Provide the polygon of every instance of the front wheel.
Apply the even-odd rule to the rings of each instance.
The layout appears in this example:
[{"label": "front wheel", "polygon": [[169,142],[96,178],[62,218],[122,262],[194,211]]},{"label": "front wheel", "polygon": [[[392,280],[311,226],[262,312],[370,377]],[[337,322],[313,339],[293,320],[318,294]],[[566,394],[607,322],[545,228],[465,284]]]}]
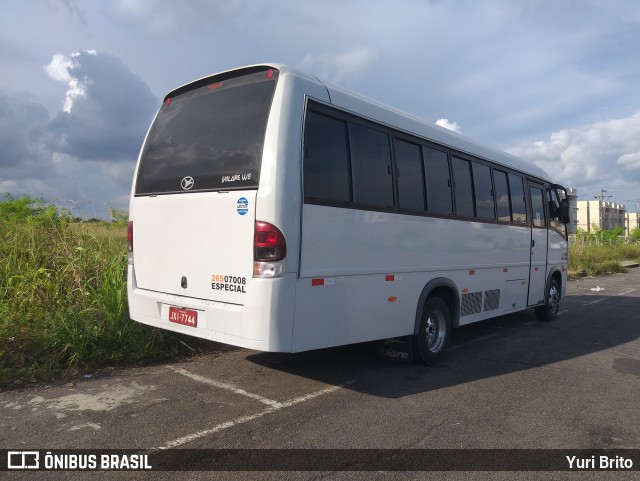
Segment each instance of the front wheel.
[{"label": "front wheel", "polygon": [[440,360],[444,354],[449,342],[451,333],[451,319],[449,307],[445,301],[438,297],[435,297],[428,300],[424,305],[418,331],[413,337],[414,356],[414,360],[426,364],[433,364]]},{"label": "front wheel", "polygon": [[550,281],[545,293],[544,304],[534,308],[536,316],[539,320],[548,322],[554,320],[558,315],[560,299],[560,284],[554,277]]}]

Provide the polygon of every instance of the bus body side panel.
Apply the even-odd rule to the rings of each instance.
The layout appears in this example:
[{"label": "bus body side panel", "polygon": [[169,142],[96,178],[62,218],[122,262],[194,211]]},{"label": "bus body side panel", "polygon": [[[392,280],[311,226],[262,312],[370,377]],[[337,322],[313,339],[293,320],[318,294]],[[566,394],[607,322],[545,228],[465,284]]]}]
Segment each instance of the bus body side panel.
[{"label": "bus body side panel", "polygon": [[568,243],[564,236],[552,229],[549,229],[548,234],[549,243],[548,244],[548,255],[547,280],[553,271],[561,273],[561,298],[564,298],[566,294],[566,290],[568,270]]},{"label": "bus body side panel", "polygon": [[328,102],[328,94],[323,85],[308,78],[284,72],[281,76],[274,96],[271,115],[267,128],[262,164],[260,186],[258,190],[256,204],[256,220],[269,222],[278,227],[284,234],[287,246],[286,272],[298,272],[300,236],[300,221],[302,201],[301,182],[302,134],[306,96],[311,96]]},{"label": "bus body side panel", "polygon": [[460,325],[496,316],[502,313],[526,308],[530,249],[530,228],[471,222],[304,204],[303,211],[301,265],[296,297],[293,344],[293,351],[413,334],[418,299],[424,286],[435,277],[449,278],[459,289],[461,302]]},{"label": "bus body side panel", "polygon": [[384,274],[341,276],[323,278],[325,285],[319,285],[310,278],[299,278],[296,290],[296,301],[293,338],[293,348],[294,352],[394,337],[413,334],[417,301],[424,286],[421,282],[423,275],[408,273],[395,275],[394,281],[387,281]]}]

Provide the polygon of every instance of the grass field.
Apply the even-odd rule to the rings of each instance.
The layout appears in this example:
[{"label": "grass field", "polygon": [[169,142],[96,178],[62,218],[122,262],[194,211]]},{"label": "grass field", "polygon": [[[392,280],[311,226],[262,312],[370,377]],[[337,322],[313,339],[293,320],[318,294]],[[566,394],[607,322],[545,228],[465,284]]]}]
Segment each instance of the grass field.
[{"label": "grass field", "polygon": [[40,201],[28,198],[14,199],[7,195],[0,204],[0,387],[16,381],[45,380],[99,367],[142,363],[161,358],[171,352],[173,337],[163,332],[131,321],[128,315],[126,292],[127,245],[125,223],[79,222]]},{"label": "grass field", "polygon": [[631,244],[620,243],[612,245],[593,245],[574,243],[570,245],[569,258],[569,269],[572,276],[595,276],[626,272],[626,269],[621,264],[622,261],[636,261],[640,260],[640,244],[635,243]]},{"label": "grass field", "polygon": [[[38,199],[24,197],[17,200],[7,195],[0,202],[0,389],[11,383],[64,377],[86,370],[109,366],[138,364],[160,359],[172,354],[190,352],[197,343],[129,320],[126,293],[126,269],[127,263],[126,222],[101,222],[81,222]],[[575,243],[570,248],[570,271],[594,275],[621,272],[619,261],[640,259],[640,245],[595,246]]]}]

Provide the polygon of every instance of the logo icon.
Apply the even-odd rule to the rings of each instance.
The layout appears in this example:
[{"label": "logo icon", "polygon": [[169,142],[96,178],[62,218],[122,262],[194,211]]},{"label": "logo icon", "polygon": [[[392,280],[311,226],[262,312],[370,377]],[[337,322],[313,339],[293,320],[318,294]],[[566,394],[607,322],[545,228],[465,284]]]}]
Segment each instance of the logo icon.
[{"label": "logo icon", "polygon": [[242,197],[237,200],[237,211],[239,215],[243,215],[247,214],[248,210],[248,200],[244,197]]},{"label": "logo icon", "polygon": [[39,451],[8,451],[7,455],[8,459],[7,468],[10,469],[39,469]]},{"label": "logo icon", "polygon": [[192,176],[185,176],[181,181],[181,186],[183,190],[190,190],[193,186],[195,182]]}]

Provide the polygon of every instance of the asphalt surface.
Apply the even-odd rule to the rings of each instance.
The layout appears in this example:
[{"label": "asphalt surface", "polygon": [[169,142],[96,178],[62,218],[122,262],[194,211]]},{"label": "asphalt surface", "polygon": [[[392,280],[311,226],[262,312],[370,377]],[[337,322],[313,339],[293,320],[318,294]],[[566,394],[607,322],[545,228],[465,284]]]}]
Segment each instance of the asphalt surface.
[{"label": "asphalt surface", "polygon": [[[75,382],[23,388],[0,393],[0,449],[22,450],[51,449],[130,449],[154,453],[175,449],[539,449],[640,449],[640,268],[625,274],[570,282],[557,319],[549,323],[538,322],[531,310],[457,329],[445,361],[432,367],[376,359],[370,343],[294,354],[272,354],[213,344],[209,353],[190,360],[125,370],[105,370]],[[215,470],[182,472],[0,473],[8,479],[175,479],[374,479],[640,479],[639,471],[527,472],[395,472],[391,471],[217,472],[210,458],[184,455],[175,459],[176,466]],[[284,455],[296,457],[296,451],[283,451]]]}]

